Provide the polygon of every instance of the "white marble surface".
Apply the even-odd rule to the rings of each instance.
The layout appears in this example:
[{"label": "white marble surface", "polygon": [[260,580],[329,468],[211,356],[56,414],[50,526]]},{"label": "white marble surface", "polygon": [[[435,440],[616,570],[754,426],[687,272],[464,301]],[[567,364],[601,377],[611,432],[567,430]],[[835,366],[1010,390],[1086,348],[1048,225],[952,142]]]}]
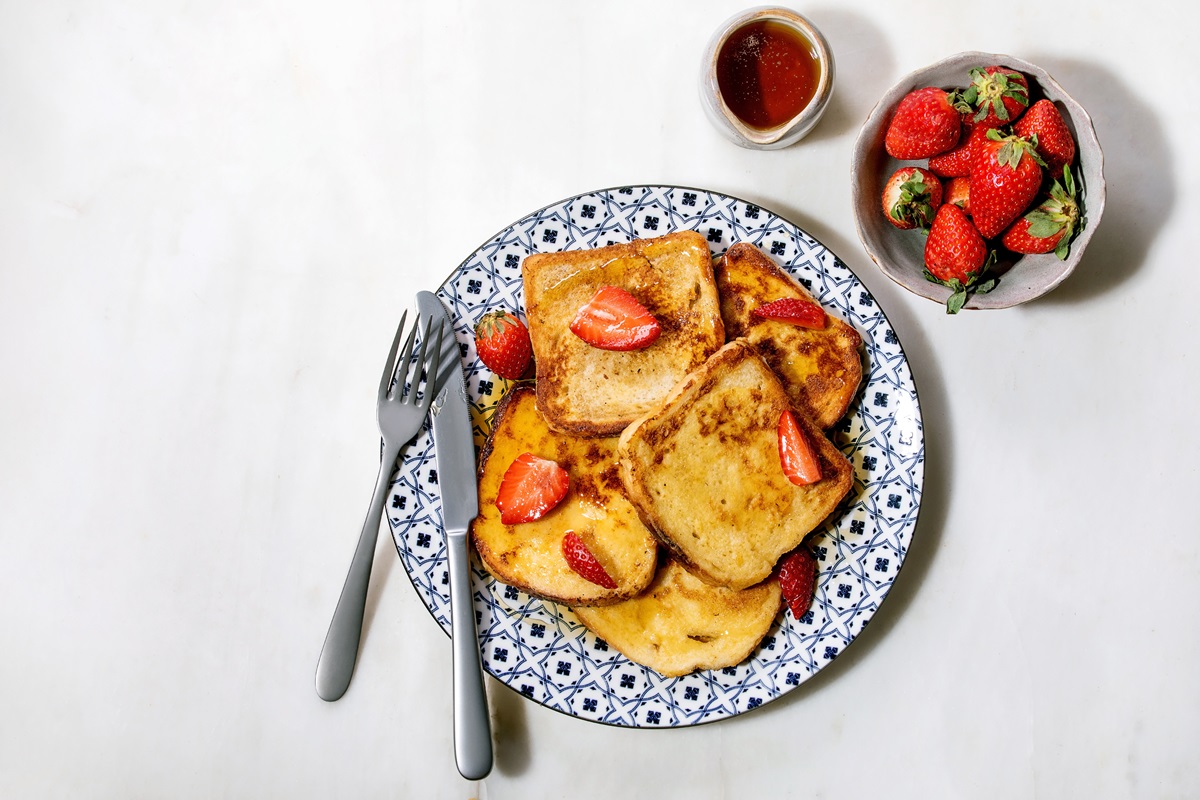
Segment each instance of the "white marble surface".
[{"label": "white marble surface", "polygon": [[[730,2],[508,3],[54,1],[0,4],[0,374],[0,795],[7,797],[401,797],[424,798],[657,797],[818,797],[1185,797],[1200,791],[1200,516],[1196,502],[1200,376],[1196,331],[1197,105],[1177,98],[1180,70],[1192,62],[1194,13],[1172,3],[1018,3],[1004,16],[987,4],[830,2],[796,6],[823,28],[838,58],[838,92],[820,128],[800,145],[770,154],[735,149],[707,125],[695,91],[695,63],[711,30],[742,6]],[[928,452],[925,505],[906,567],[887,603],[855,647],[799,690],[746,717],[678,732],[610,729],[551,712],[491,684],[498,764],[483,784],[461,780],[451,759],[449,642],[431,620],[382,537],[359,668],[347,696],[329,705],[313,693],[314,665],[376,474],[373,386],[400,309],[500,228],[541,205],[581,191],[633,182],[694,184],[752,199],[806,228],[841,256],[880,300],[908,350],[924,407]],[[950,316],[892,284],[864,256],[850,214],[849,158],[856,130],[882,92],[908,70],[968,48],[1013,54],[1044,66],[1091,111],[1107,156],[1108,211],[1079,270],[1053,294],[1024,308]]]}]

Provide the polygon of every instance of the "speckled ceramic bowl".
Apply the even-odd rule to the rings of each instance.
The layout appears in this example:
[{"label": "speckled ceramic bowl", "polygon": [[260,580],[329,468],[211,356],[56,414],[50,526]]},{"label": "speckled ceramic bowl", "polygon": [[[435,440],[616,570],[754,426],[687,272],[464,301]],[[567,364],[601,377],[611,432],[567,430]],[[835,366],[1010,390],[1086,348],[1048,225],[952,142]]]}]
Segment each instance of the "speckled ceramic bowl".
[{"label": "speckled ceramic bowl", "polygon": [[924,278],[924,234],[914,230],[897,230],[884,218],[880,200],[884,182],[901,165],[924,166],[924,161],[898,162],[885,152],[883,142],[894,108],[907,93],[920,87],[966,88],[971,68],[1000,65],[1022,72],[1030,81],[1030,105],[1043,97],[1055,103],[1076,139],[1077,152],[1074,173],[1085,225],[1072,240],[1068,257],[1062,261],[1053,254],[1010,256],[999,263],[1000,280],[990,293],[972,295],[964,307],[968,309],[996,309],[1014,306],[1042,296],[1063,282],[1078,264],[1101,218],[1106,200],[1102,151],[1089,115],[1051,76],[1035,65],[1012,56],[979,52],[962,52],[907,75],[884,95],[861,129],[852,157],[853,200],[858,234],[867,253],[886,275],[913,293],[944,304],[951,291]]}]

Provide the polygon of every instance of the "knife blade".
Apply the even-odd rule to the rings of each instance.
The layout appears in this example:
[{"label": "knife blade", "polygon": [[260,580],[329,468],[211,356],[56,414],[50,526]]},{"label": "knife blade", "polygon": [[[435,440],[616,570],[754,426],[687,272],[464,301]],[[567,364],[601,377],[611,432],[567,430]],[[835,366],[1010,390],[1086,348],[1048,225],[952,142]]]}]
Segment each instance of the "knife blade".
[{"label": "knife blade", "polygon": [[470,406],[453,322],[441,301],[432,292],[417,293],[418,312],[445,326],[446,333],[434,385],[436,394],[431,407],[432,429],[437,462],[438,484],[442,498],[443,528],[446,538],[451,607],[454,724],[453,729],[456,765],[464,778],[478,781],[490,772],[493,760],[490,726],[472,594],[469,558],[468,527],[478,513],[475,452],[470,415]]}]

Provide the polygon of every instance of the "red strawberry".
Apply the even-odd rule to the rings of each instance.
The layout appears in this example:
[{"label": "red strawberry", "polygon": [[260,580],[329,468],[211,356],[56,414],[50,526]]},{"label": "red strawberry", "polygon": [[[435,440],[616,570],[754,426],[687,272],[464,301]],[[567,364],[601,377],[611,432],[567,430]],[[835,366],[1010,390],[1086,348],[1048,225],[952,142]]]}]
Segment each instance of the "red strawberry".
[{"label": "red strawberry", "polygon": [[995,130],[989,130],[986,139],[981,140],[970,176],[971,190],[972,218],[982,237],[990,239],[1000,234],[1028,208],[1040,189],[1042,178],[1042,162],[1029,141],[1016,136],[1004,136]]},{"label": "red strawberry", "polygon": [[634,296],[624,289],[616,286],[602,286],[587,304],[581,308],[570,325],[570,330],[586,342],[599,349],[622,351],[638,350],[647,347],[659,337],[661,328],[657,320]]},{"label": "red strawberry", "polygon": [[910,92],[900,101],[885,133],[885,150],[894,158],[902,160],[922,159],[949,150],[957,143],[961,132],[960,113],[953,107],[951,95],[938,87],[926,87]]},{"label": "red strawberry", "polygon": [[520,379],[526,371],[532,356],[530,338],[527,329],[520,319],[507,311],[497,310],[485,314],[476,325],[475,332],[477,354],[484,364],[496,374],[511,380]]},{"label": "red strawberry", "polygon": [[751,313],[756,317],[786,322],[802,327],[813,329],[822,329],[825,325],[825,312],[819,305],[799,298],[783,298],[755,307]]},{"label": "red strawberry", "polygon": [[608,573],[580,537],[573,531],[567,531],[562,542],[562,552],[569,567],[578,574],[590,582],[608,589],[617,589],[617,583]]},{"label": "red strawberry", "polygon": [[791,410],[785,410],[780,417],[777,434],[779,451],[782,470],[791,483],[802,486],[814,483],[820,480],[822,476],[820,465],[804,433],[798,424]]},{"label": "red strawberry", "polygon": [[1018,135],[1034,142],[1038,154],[1045,161],[1047,170],[1051,177],[1058,178],[1063,174],[1063,167],[1071,164],[1076,154],[1076,145],[1070,130],[1056,106],[1047,99],[1040,99],[1015,123],[1014,132]]},{"label": "red strawberry", "polygon": [[962,308],[971,292],[987,292],[995,285],[992,279],[981,284],[980,279],[990,266],[993,253],[989,254],[986,244],[971,221],[957,205],[946,203],[939,209],[926,241],[924,257],[926,267],[925,278],[951,288],[953,292],[947,302],[947,313],[956,313]]},{"label": "red strawberry", "polygon": [[942,202],[942,185],[935,175],[927,170],[916,167],[902,167],[893,173],[885,185],[882,196],[882,205],[888,221],[897,228],[904,230],[920,227],[927,230],[933,219],[937,208]]},{"label": "red strawberry", "polygon": [[502,477],[495,503],[501,514],[501,523],[508,525],[530,522],[541,518],[561,502],[569,490],[570,481],[568,473],[554,461],[542,458],[526,452],[516,458]]},{"label": "red strawberry", "polygon": [[971,124],[992,128],[1011,123],[1029,106],[1029,92],[1027,80],[1020,72],[999,66],[984,67],[970,70],[971,85],[957,96],[957,107],[969,115],[968,120]]},{"label": "red strawberry", "polygon": [[985,137],[987,128],[983,126],[972,126],[956,147],[944,153],[930,157],[928,164],[929,170],[936,175],[943,177],[968,177],[980,139]]},{"label": "red strawberry", "polygon": [[1071,169],[1067,168],[1063,173],[1063,184],[1056,180],[1051,185],[1049,197],[1036,208],[1017,220],[1004,234],[1001,239],[1002,244],[1012,251],[1023,254],[1039,254],[1054,251],[1059,259],[1065,259],[1068,253],[1070,240],[1076,229],[1080,216]]},{"label": "red strawberry", "polygon": [[966,177],[953,177],[946,183],[944,194],[944,202],[955,205],[961,208],[966,214],[970,215],[970,204],[969,200],[970,186],[970,180]]},{"label": "red strawberry", "polygon": [[779,579],[783,597],[794,618],[799,619],[809,610],[815,593],[817,569],[817,561],[811,550],[802,546],[783,558],[780,564]]}]

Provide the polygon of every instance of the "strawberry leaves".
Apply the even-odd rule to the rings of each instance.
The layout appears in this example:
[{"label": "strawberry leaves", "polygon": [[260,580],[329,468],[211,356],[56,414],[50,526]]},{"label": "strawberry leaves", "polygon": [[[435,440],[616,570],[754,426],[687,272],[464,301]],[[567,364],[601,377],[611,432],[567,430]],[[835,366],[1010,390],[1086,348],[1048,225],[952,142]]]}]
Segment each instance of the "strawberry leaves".
[{"label": "strawberry leaves", "polygon": [[956,96],[956,109],[965,114],[971,114],[971,123],[993,127],[1009,123],[1020,115],[1029,104],[1029,92],[1027,80],[1018,72],[993,66],[985,68],[975,68],[970,71],[971,85]]},{"label": "strawberry leaves", "polygon": [[505,310],[497,310],[485,314],[477,323],[474,331],[478,358],[494,373],[509,380],[518,380],[522,378],[532,360],[532,348],[528,329],[518,317]]},{"label": "strawberry leaves", "polygon": [[1072,171],[1067,167],[1063,172],[1061,184],[1057,179],[1052,182],[1048,196],[1042,203],[1019,219],[1004,233],[1001,242],[1012,251],[1024,254],[1053,252],[1061,260],[1065,260],[1069,252],[1070,241],[1081,226],[1081,212],[1077,199]]},{"label": "strawberry leaves", "polygon": [[952,294],[946,301],[947,314],[957,314],[964,307],[966,302],[972,294],[985,294],[991,291],[998,283],[998,278],[990,277],[985,280],[980,280],[991,266],[995,257],[994,251],[990,256],[990,260],[980,272],[971,274],[965,282],[957,278],[946,280],[939,279],[928,270],[924,270],[924,275],[927,280],[951,288]]},{"label": "strawberry leaves", "polygon": [[924,257],[926,279],[951,289],[952,294],[947,301],[947,314],[956,314],[961,310],[972,293],[985,293],[995,287],[996,279],[987,276],[996,262],[996,252],[989,248],[972,223],[958,206],[946,203],[939,210],[926,242]]},{"label": "strawberry leaves", "polygon": [[932,222],[937,208],[942,202],[943,187],[937,177],[929,171],[914,167],[902,167],[892,174],[885,186],[882,198],[883,207],[889,221],[899,229],[920,228],[927,231]]}]

